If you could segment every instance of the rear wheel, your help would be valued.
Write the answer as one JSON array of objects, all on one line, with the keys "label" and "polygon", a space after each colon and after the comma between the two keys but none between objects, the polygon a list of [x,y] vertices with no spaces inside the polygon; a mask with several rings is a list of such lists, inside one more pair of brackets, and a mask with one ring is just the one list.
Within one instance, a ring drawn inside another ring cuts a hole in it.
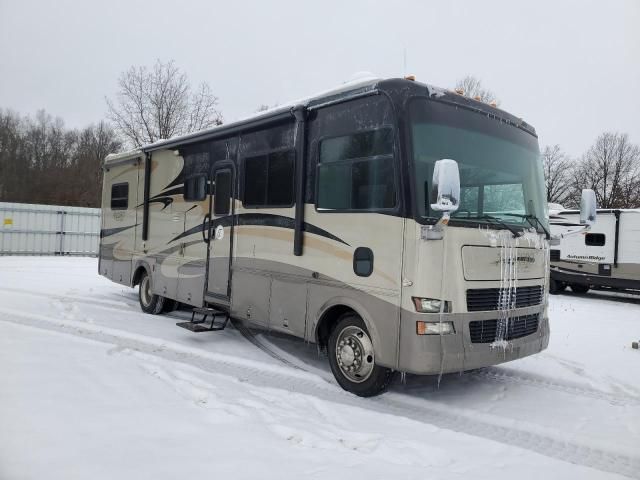
[{"label": "rear wheel", "polygon": [[342,388],[359,396],[366,397],[372,396],[382,393],[388,386],[392,378],[393,371],[388,368],[376,365],[372,341],[363,320],[356,313],[346,313],[340,317],[329,338],[328,350],[330,365],[335,378]]},{"label": "rear wheel", "polygon": [[179,302],[175,300],[167,298],[164,299],[164,304],[162,309],[162,313],[170,313],[178,309],[179,305]]},{"label": "rear wheel", "polygon": [[164,304],[165,298],[161,296],[153,294],[151,288],[151,279],[147,272],[144,272],[140,280],[139,291],[139,302],[142,310],[147,313],[156,315],[162,312]]},{"label": "rear wheel", "polygon": [[558,281],[552,278],[550,279],[549,288],[549,292],[552,294],[558,294],[565,290],[567,285],[563,282]]},{"label": "rear wheel", "polygon": [[588,292],[590,288],[588,285],[578,284],[570,284],[571,289],[573,292],[583,294]]}]

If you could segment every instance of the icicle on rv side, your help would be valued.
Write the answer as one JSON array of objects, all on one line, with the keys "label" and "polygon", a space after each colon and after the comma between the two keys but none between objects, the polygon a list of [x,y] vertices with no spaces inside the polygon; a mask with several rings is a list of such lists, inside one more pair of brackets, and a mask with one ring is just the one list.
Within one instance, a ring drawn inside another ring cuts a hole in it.
[{"label": "icicle on rv side", "polygon": [[316,344],[325,351],[338,384],[362,397],[383,392],[395,373],[440,374],[478,368],[531,355],[547,348],[549,333],[546,300],[548,267],[548,230],[541,164],[535,130],[525,122],[495,107],[409,79],[366,79],[227,125],[146,146],[131,152],[106,157],[105,166],[99,273],[114,281],[139,289],[141,308],[152,315],[175,308],[177,302],[194,308],[192,321],[180,325],[198,333],[222,329],[230,317],[237,324],[290,334]]}]

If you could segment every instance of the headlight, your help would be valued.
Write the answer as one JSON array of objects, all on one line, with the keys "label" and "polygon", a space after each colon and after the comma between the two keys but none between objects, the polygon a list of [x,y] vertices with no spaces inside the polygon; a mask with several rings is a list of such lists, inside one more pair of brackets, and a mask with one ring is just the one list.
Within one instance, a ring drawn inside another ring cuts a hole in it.
[{"label": "headlight", "polygon": [[[424,313],[439,313],[442,305],[442,300],[438,299],[412,297],[413,302],[417,312]],[[444,305],[443,312],[448,314],[451,310],[451,302],[447,301],[444,301]]]},{"label": "headlight", "polygon": [[418,321],[416,324],[416,330],[418,335],[430,335],[451,334],[455,333],[453,322],[431,322]]}]

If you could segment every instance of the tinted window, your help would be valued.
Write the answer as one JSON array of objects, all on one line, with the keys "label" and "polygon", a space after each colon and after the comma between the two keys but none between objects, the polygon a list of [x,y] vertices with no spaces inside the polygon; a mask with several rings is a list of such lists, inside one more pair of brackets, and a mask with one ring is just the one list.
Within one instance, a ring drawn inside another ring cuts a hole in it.
[{"label": "tinted window", "polygon": [[605,234],[599,233],[589,233],[585,235],[585,245],[590,246],[604,246],[606,238],[605,239]]},{"label": "tinted window", "polygon": [[295,155],[293,150],[274,152],[246,158],[244,162],[244,192],[243,205],[250,207],[287,207],[293,205],[294,195],[294,163]]},{"label": "tinted window", "polygon": [[380,129],[327,139],[320,143],[320,162],[318,168],[318,190],[317,205],[318,209],[337,210],[369,210],[394,208],[396,201],[396,193],[393,154],[393,135],[391,129]]},{"label": "tinted window", "polygon": [[194,175],[190,177],[185,181],[184,192],[184,201],[200,201],[205,199],[206,195],[206,191],[207,179],[205,174],[201,174],[199,175]]},{"label": "tinted window", "polygon": [[381,129],[327,139],[322,141],[320,147],[320,163],[326,163],[344,160],[392,154],[393,144],[392,129]]},{"label": "tinted window", "polygon": [[432,182],[434,165],[437,160],[449,158],[458,161],[461,187],[461,207],[451,216],[458,220],[491,223],[484,215],[496,216],[505,222],[529,227],[527,219],[521,217],[525,214],[535,214],[546,225],[544,181],[536,138],[520,129],[506,126],[495,119],[443,103],[419,99],[410,103],[410,126],[413,148],[413,180],[418,217],[437,219],[442,213],[431,209]]},{"label": "tinted window", "polygon": [[229,214],[232,188],[232,178],[230,170],[224,170],[216,173],[215,178],[214,212],[216,216]]},{"label": "tinted window", "polygon": [[128,199],[129,183],[120,183],[112,185],[111,194],[111,209],[115,210],[128,209]]}]

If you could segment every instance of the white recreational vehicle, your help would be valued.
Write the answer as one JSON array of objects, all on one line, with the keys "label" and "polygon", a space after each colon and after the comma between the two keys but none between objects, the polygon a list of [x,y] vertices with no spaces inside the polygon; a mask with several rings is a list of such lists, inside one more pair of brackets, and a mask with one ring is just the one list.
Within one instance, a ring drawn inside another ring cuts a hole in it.
[{"label": "white recreational vehicle", "polygon": [[394,372],[437,374],[473,369],[528,356],[546,348],[549,338],[546,298],[548,271],[548,240],[544,183],[536,133],[531,126],[506,112],[464,96],[406,79],[363,81],[240,121],[105,158],[99,274],[130,287],[138,285],[142,310],[156,315],[180,302],[195,308],[192,321],[178,324],[195,332],[222,329],[230,317],[253,327],[291,334],[324,347],[338,384],[359,395],[375,395],[386,388]]},{"label": "white recreational vehicle", "polygon": [[565,210],[559,205],[555,210],[550,208],[550,228],[554,236],[562,237],[558,246],[554,246],[550,251],[551,269],[550,289],[552,293],[559,293],[569,286],[574,292],[585,293],[591,288],[604,288],[624,290],[640,290],[640,209],[598,209],[597,220],[584,235],[563,236],[579,227],[579,212],[575,210]]}]

